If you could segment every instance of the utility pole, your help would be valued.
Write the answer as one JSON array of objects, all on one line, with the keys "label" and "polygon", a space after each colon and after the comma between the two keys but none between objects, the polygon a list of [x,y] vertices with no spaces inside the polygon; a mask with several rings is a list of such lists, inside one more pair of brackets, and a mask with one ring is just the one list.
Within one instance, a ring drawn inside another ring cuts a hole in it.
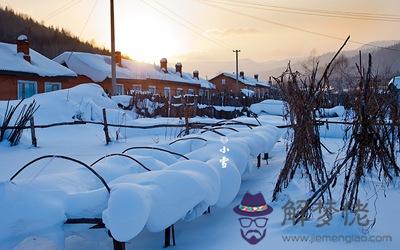
[{"label": "utility pole", "polygon": [[239,50],[233,50],[233,51],[236,55],[236,85],[238,85],[238,69],[239,71],[238,66],[238,56],[239,52],[242,52]]},{"label": "utility pole", "polygon": [[112,91],[111,95],[116,95],[117,90],[116,73],[116,69],[115,50],[115,36],[114,17],[114,0],[110,0],[110,9],[111,29],[111,65],[112,87]]}]

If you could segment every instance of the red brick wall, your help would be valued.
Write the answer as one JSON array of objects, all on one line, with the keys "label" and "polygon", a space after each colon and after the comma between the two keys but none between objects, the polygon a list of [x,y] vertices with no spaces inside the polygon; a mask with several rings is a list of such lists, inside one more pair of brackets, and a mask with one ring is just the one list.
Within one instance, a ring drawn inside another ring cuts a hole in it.
[{"label": "red brick wall", "polygon": [[[262,95],[267,91],[267,87],[257,86],[248,86],[244,84],[239,81],[239,84],[236,84],[236,79],[234,79],[230,77],[225,76],[222,73],[209,81],[216,85],[216,91],[219,92],[225,92],[232,93],[236,95],[241,95],[241,89],[246,88],[256,92],[257,96],[258,96],[259,91]],[[221,84],[223,79],[225,79],[225,84]]]},{"label": "red brick wall", "polygon": [[[221,74],[209,81],[216,85],[216,91],[219,92],[225,92],[232,93],[236,95],[240,95],[240,89],[245,88],[247,87],[242,83],[239,80],[239,84],[236,84],[236,80],[230,77],[225,76],[222,74]],[[225,84],[222,84],[222,80],[225,79]]]},{"label": "red brick wall", "polygon": [[37,89],[38,93],[44,93],[44,82],[60,82],[62,89],[69,88],[75,86],[79,83],[81,83],[82,79],[74,78],[52,77],[27,76],[1,75],[0,76],[0,100],[12,100],[17,99],[18,95],[17,90],[17,84],[18,80],[24,80],[33,81],[37,82]]},{"label": "red brick wall", "polygon": [[[37,82],[37,87],[38,93],[44,93],[44,82],[61,82],[62,86],[62,89],[70,88],[83,83],[92,83],[93,81],[89,78],[85,76],[81,76],[70,78],[45,77],[33,76],[20,76],[4,75],[0,75],[0,100],[10,100],[17,99],[17,80],[28,80]],[[140,80],[118,79],[117,83],[124,85],[125,94],[126,93],[133,88],[133,85],[141,85],[142,91],[147,91],[150,86],[155,86],[157,93],[164,95],[164,87],[170,87],[172,95],[176,95],[177,88],[181,88],[186,94],[189,89],[193,89],[195,93],[199,93],[200,86],[195,84],[190,84],[179,82],[145,79],[147,80]],[[111,79],[107,79],[99,84],[110,93],[111,91]]]}]

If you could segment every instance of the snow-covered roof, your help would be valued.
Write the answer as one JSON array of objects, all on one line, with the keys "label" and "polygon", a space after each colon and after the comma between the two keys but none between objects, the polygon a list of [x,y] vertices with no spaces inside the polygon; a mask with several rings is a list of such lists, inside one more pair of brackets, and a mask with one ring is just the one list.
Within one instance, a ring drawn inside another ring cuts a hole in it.
[{"label": "snow-covered roof", "polygon": [[[238,81],[246,85],[251,86],[257,86],[257,85],[261,86],[270,87],[270,84],[267,82],[263,81],[259,79],[258,80],[253,77],[251,77],[244,75],[244,77],[239,76],[238,79]],[[225,72],[221,74],[225,75],[223,76],[229,77],[235,79],[236,79],[236,74],[232,73]]]},{"label": "snow-covered roof", "polygon": [[[122,59],[122,66],[117,65],[116,70],[117,79],[140,79],[138,80],[153,79],[178,82],[200,85],[203,88],[215,88],[215,86],[210,82],[202,78],[193,78],[192,74],[183,72],[181,77],[180,73],[176,73],[174,68],[168,68],[168,72],[164,72],[160,70],[160,66],[126,59]],[[61,64],[65,64],[79,75],[84,75],[96,82],[102,82],[107,78],[111,78],[111,58],[110,56],[95,54],[80,52],[65,52],[53,59],[53,60]]]},{"label": "snow-covered roof", "polygon": [[72,77],[76,76],[75,72],[57,63],[35,51],[30,48],[29,53],[31,58],[31,62],[26,61],[23,57],[23,53],[17,53],[17,44],[0,43],[0,72],[9,72],[22,73],[35,74],[39,76],[46,77],[54,77],[65,76]]},{"label": "snow-covered roof", "polygon": [[389,85],[394,84],[394,86],[398,89],[400,89],[400,76],[395,76],[397,77],[392,78],[390,82],[389,81]]}]

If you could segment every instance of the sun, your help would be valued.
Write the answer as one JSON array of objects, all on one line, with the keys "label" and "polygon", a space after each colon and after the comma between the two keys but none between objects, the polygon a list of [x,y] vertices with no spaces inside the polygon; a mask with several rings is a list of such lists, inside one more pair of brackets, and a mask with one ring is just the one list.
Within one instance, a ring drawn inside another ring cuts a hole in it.
[{"label": "sun", "polygon": [[120,31],[116,35],[118,50],[121,50],[123,54],[128,54],[132,59],[151,63],[156,62],[164,57],[168,58],[181,53],[183,48],[181,39],[179,39],[179,33],[173,25],[167,22],[157,15],[151,15],[147,13],[143,13],[119,23],[122,24],[116,29]]}]

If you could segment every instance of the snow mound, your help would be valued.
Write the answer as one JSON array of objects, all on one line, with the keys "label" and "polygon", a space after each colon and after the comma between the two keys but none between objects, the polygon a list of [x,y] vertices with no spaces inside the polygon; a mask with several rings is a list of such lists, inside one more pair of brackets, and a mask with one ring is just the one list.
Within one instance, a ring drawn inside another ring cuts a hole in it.
[{"label": "snow mound", "polygon": [[214,159],[207,161],[207,164],[217,171],[220,181],[220,194],[218,200],[215,205],[218,207],[224,207],[230,204],[234,200],[236,196],[239,191],[241,182],[241,177],[240,173],[234,163],[230,163],[230,167],[222,168],[219,159]]},{"label": "snow mound", "polygon": [[346,110],[345,110],[344,106],[334,106],[336,107],[323,109],[321,111],[321,116],[324,117],[343,117],[345,114]]},{"label": "snow mound", "polygon": [[121,242],[125,242],[135,237],[144,227],[149,216],[150,206],[150,202],[145,194],[145,190],[138,185],[132,184],[119,184],[112,187],[107,209],[103,211],[102,219],[107,228],[108,228],[115,239]]},{"label": "snow mound", "polygon": [[272,115],[283,116],[284,114],[284,102],[279,100],[273,100],[267,99],[269,100],[265,100],[259,103],[253,104],[250,106],[250,110],[255,113],[258,114],[264,113]]},{"label": "snow mound", "polygon": [[[23,104],[28,104],[35,100],[40,107],[34,115],[36,125],[37,124],[42,124],[64,122],[69,122],[74,120],[103,121],[102,109],[105,108],[107,113],[107,118],[109,123],[117,123],[124,119],[129,120],[135,119],[132,112],[127,112],[119,108],[116,102],[109,98],[102,88],[102,87],[94,83],[90,83],[88,84],[81,84],[73,88],[38,94],[24,100],[17,111],[22,109]],[[0,113],[3,114],[6,108],[7,102],[5,101],[0,101]],[[10,103],[15,106],[19,101],[15,100]]]}]

